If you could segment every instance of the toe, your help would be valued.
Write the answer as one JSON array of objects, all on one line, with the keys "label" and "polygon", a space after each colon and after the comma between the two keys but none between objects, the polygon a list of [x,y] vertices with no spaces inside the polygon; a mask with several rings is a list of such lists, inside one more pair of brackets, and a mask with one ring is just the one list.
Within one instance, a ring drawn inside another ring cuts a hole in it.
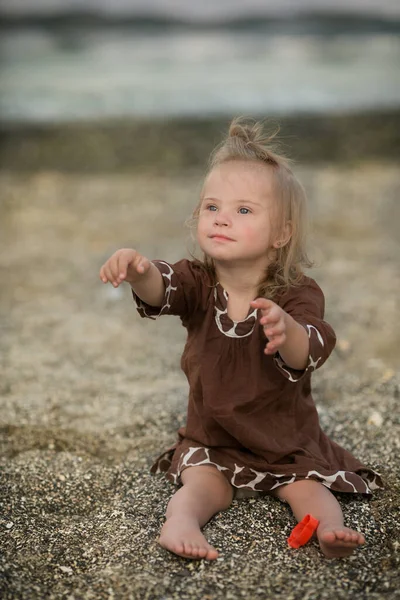
[{"label": "toe", "polygon": [[210,560],[214,560],[218,558],[218,551],[215,549],[211,547],[207,552],[206,559]]},{"label": "toe", "polygon": [[183,543],[177,543],[177,544],[169,546],[166,546],[167,549],[173,552],[178,555],[183,555],[185,552],[185,548]]},{"label": "toe", "polygon": [[325,542],[330,544],[335,542],[336,538],[335,532],[327,530],[329,531],[326,531],[322,532],[321,537],[321,539]]},{"label": "toe", "polygon": [[357,545],[365,543],[365,539],[362,535],[355,531],[350,530],[344,531],[344,535],[343,537],[339,534],[342,532],[337,532],[337,539],[346,545],[356,546]]},{"label": "toe", "polygon": [[184,548],[184,552],[187,556],[191,556],[192,554],[192,544],[185,542],[183,546]]}]

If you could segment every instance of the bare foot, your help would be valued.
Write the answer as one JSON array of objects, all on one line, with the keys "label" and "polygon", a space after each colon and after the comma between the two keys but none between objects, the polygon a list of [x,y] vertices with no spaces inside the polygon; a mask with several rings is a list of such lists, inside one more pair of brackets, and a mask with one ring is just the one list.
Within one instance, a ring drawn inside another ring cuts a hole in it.
[{"label": "bare foot", "polygon": [[355,531],[343,526],[337,526],[327,525],[322,529],[320,525],[317,531],[317,535],[321,550],[329,558],[338,558],[350,556],[357,547],[365,543],[365,539],[363,535]]},{"label": "bare foot", "polygon": [[182,557],[193,559],[199,559],[214,560],[218,558],[218,551],[208,543],[202,533],[196,520],[188,517],[179,516],[181,517],[170,517],[165,523],[161,531],[158,543],[164,548]]}]

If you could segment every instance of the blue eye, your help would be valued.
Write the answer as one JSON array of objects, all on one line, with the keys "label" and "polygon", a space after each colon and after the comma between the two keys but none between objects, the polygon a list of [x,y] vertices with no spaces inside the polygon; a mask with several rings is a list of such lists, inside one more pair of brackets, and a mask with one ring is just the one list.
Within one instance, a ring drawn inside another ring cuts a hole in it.
[{"label": "blue eye", "polygon": [[217,209],[218,208],[214,205],[208,205],[207,208],[207,210],[215,212]]},{"label": "blue eye", "polygon": [[239,213],[242,214],[249,214],[251,212],[248,208],[242,207],[239,209]]}]

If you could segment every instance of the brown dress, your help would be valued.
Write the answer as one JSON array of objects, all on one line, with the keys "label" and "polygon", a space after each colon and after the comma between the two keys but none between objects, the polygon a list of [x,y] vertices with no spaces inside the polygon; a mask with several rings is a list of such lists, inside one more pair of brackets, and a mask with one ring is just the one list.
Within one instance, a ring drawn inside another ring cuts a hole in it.
[{"label": "brown dress", "polygon": [[324,320],[324,295],[314,280],[304,276],[302,284],[292,288],[276,302],[307,330],[310,341],[310,353],[307,368],[299,372],[287,366],[279,355],[265,355],[266,336],[258,321],[257,310],[250,309],[246,318],[239,322],[232,321],[227,313],[228,294],[219,283],[214,285],[209,275],[199,262],[184,259],[172,265],[162,261],[153,261],[165,279],[165,296],[161,308],[150,307],[134,295],[140,316],[152,318],[163,314],[179,315],[188,335],[180,363],[189,383],[187,424],[178,431],[179,441],[159,457],[152,469],[153,473],[166,472],[169,480],[179,485],[181,472],[189,466],[214,465],[235,488],[266,492],[297,480],[314,479],[334,491],[366,494],[383,485],[379,475],[363,465],[348,452],[326,436],[320,428],[318,415],[311,393],[311,372],[325,362],[335,345],[335,333]]}]

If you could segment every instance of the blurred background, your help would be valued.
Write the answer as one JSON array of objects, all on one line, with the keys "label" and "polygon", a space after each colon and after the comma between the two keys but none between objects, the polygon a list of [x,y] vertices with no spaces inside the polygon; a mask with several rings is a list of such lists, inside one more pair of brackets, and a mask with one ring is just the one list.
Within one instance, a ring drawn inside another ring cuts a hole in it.
[{"label": "blurred background", "polygon": [[191,3],[180,0],[74,0],[67,4],[61,0],[1,0],[1,75],[0,108],[3,144],[2,163],[10,168],[15,162],[26,168],[113,169],[148,164],[189,165],[201,163],[231,116],[240,114],[278,118],[285,135],[290,135],[289,146],[297,159],[354,158],[394,153],[400,93],[400,4],[395,0],[345,0],[332,2],[324,0],[248,0],[226,0]]},{"label": "blurred background", "polygon": [[400,12],[399,2],[384,0],[378,3],[365,0],[331,2],[322,0],[284,0],[278,3],[270,0],[221,0],[217,2],[188,3],[183,0],[97,0],[64,2],[60,0],[2,0],[2,76],[1,111],[6,121],[50,123],[75,120],[123,117],[156,118],[199,117],[242,113],[263,114],[323,113],[397,107],[400,89],[399,63],[400,51],[398,35]]}]

